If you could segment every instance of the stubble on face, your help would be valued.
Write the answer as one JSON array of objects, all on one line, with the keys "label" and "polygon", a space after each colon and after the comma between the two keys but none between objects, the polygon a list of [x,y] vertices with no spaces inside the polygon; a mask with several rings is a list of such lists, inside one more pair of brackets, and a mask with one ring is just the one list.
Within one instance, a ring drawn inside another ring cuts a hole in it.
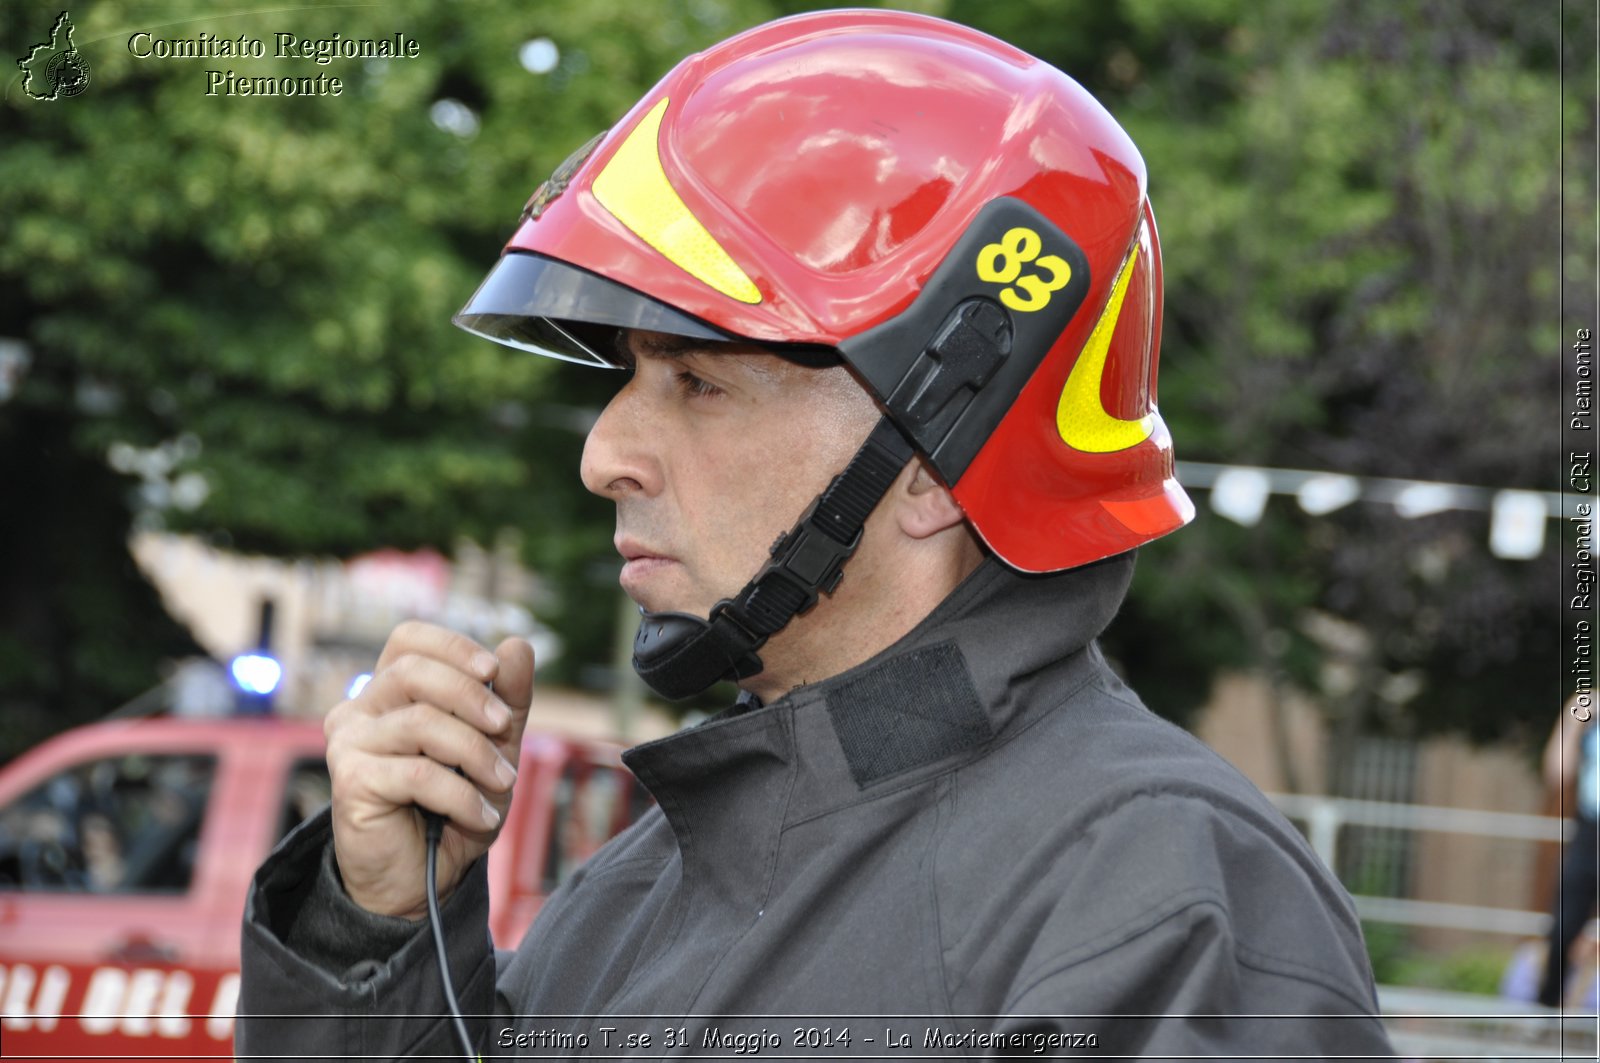
[{"label": "stubble on face", "polygon": [[814,368],[797,365],[750,344],[711,344],[682,337],[634,331],[624,334],[625,356],[633,362],[634,376],[606,412],[627,422],[605,427],[610,434],[598,449],[620,474],[598,489],[617,504],[617,544],[624,553],[646,551],[624,565],[624,587],[644,609],[707,615],[718,600],[734,596],[760,569],[775,538],[793,525],[808,504],[847,463],[878,418],[878,409],[849,371],[841,366]]}]

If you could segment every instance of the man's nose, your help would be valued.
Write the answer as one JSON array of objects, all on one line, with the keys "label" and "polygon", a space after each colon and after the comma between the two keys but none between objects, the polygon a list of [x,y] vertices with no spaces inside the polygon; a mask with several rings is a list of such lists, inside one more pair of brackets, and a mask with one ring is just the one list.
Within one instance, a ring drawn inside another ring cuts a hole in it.
[{"label": "man's nose", "polygon": [[635,382],[631,380],[609,402],[589,432],[585,443],[580,469],[582,483],[591,492],[615,501],[632,492],[654,496],[661,488],[660,467],[653,450],[646,442],[650,435],[638,398]]}]

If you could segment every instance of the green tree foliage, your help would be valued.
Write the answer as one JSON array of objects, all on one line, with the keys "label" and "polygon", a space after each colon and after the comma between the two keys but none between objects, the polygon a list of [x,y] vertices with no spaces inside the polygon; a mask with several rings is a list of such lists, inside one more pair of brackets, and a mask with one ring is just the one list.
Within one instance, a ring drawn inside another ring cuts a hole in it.
[{"label": "green tree foliage", "polygon": [[[1559,379],[1565,293],[1570,323],[1593,320],[1593,195],[1561,194],[1594,187],[1593,11],[1571,6],[1471,2],[1337,3],[1143,0],[1056,8],[1041,1],[998,5],[953,3],[950,11],[1031,46],[1090,86],[1125,123],[1146,157],[1166,254],[1168,311],[1160,398],[1183,458],[1547,490],[1561,488]],[[1480,740],[1509,733],[1525,720],[1541,736],[1558,701],[1556,529],[1537,562],[1499,561],[1489,555],[1486,514],[1451,512],[1409,521],[1376,504],[1311,518],[1278,501],[1258,528],[1240,529],[1203,511],[1194,528],[1148,549],[1114,649],[1164,711],[1180,716],[1204,698],[1218,666],[1251,666],[1319,693],[1345,745],[1361,730],[1459,729]],[[1569,242],[1568,290],[1561,292],[1561,227],[1582,238]]]},{"label": "green tree foliage", "polygon": [[[572,150],[611,123],[683,54],[771,16],[821,6],[771,0],[591,0],[533,5],[465,5],[402,0],[377,7],[301,8],[276,14],[104,1],[81,13],[76,40],[93,68],[87,93],[48,104],[25,99],[13,78],[0,114],[0,336],[26,342],[31,365],[0,411],[6,510],[0,552],[0,713],[54,729],[97,714],[154,681],[156,662],[188,644],[125,561],[130,521],[159,519],[245,551],[346,556],[382,545],[413,547],[520,528],[530,563],[558,586],[569,676],[610,656],[615,596],[608,586],[610,508],[584,495],[575,478],[583,421],[616,382],[475,341],[447,324],[509,234],[523,197]],[[1146,156],[1166,253],[1168,310],[1160,399],[1183,457],[1547,489],[1558,488],[1559,231],[1593,232],[1593,202],[1592,10],[1476,0],[1259,4],[1242,0],[930,0],[909,6],[969,23],[1027,47],[1087,84],[1127,126]],[[1203,511],[1195,527],[1148,549],[1112,649],[1160,709],[1181,719],[1221,667],[1254,667],[1321,693],[1344,729],[1457,727],[1484,738],[1553,705],[1554,548],[1536,563],[1491,559],[1483,514],[1444,514],[1409,522],[1368,504],[1313,519],[1276,502],[1259,528],[1237,529]],[[140,28],[160,36],[412,36],[421,56],[393,61],[137,60],[126,42]],[[341,77],[343,96],[281,99],[205,96],[205,71]],[[536,75],[517,62],[520,44],[543,36],[559,48],[559,65]],[[141,481],[105,465],[129,447],[164,456]],[[50,26],[6,23],[7,55],[22,55]],[[1593,277],[1592,243],[1572,242],[1569,277]],[[1569,301],[1593,298],[1569,278]]]},{"label": "green tree foliage", "polygon": [[[767,16],[761,6],[721,0],[524,5],[442,5],[419,2],[218,14],[217,6],[101,3],[78,13],[74,42],[92,66],[91,88],[73,100],[30,101],[12,77],[0,113],[0,336],[26,343],[30,366],[0,413],[6,507],[0,564],[0,709],[17,744],[104,712],[153,683],[160,659],[193,649],[128,563],[125,542],[135,510],[245,552],[344,556],[381,546],[449,545],[461,534],[487,543],[501,526],[521,528],[539,569],[572,577],[593,598],[587,561],[609,554],[608,507],[586,500],[575,479],[580,442],[569,407],[597,406],[607,384],[465,335],[448,324],[508,238],[524,198],[569,152],[615,120],[681,55]],[[315,62],[272,57],[277,31],[307,39],[409,36],[421,46],[417,59]],[[342,96],[284,98],[207,96],[207,69],[247,76],[339,76]],[[264,40],[268,58],[137,59],[127,43],[141,29],[157,38],[248,37]],[[179,455],[147,483],[110,471],[105,459],[117,446]],[[613,609],[589,619],[578,609],[577,651],[604,659]],[[519,46],[540,36],[558,43],[560,65],[535,75],[518,63]],[[21,55],[51,28],[43,15],[39,26],[8,19],[5,54]]]}]

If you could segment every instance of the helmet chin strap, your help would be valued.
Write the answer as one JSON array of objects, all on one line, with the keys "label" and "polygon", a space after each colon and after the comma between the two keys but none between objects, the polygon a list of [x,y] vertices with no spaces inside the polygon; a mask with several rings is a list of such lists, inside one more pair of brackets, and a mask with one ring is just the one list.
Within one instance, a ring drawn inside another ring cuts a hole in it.
[{"label": "helmet chin strap", "polygon": [[735,598],[718,601],[707,619],[684,613],[643,612],[634,645],[633,666],[645,683],[666,699],[677,700],[697,694],[722,679],[741,679],[761,672],[764,666],[756,650],[795,617],[815,606],[820,594],[831,594],[842,578],[842,567],[858,548],[864,522],[915,452],[911,444],[887,417],[881,419],[846,467],[812,503],[792,529],[773,543],[768,561]]}]

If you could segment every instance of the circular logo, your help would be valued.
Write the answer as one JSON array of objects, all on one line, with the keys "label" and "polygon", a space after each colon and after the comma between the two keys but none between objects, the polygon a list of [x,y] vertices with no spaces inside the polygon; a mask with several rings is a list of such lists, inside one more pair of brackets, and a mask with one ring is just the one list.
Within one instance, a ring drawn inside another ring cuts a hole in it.
[{"label": "circular logo", "polygon": [[61,97],[71,97],[81,94],[86,88],[90,79],[90,69],[88,63],[76,49],[59,52],[50,61],[46,69],[46,79],[53,92]]}]

